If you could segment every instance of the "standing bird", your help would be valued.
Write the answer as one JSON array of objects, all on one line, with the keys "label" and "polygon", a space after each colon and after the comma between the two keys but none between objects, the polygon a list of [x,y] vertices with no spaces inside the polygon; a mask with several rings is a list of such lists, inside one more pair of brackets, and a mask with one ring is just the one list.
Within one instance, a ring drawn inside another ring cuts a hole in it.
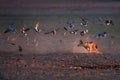
[{"label": "standing bird", "polygon": [[17,31],[13,28],[13,24],[12,24],[8,26],[7,29],[3,32],[6,33],[11,32],[15,32]]}]

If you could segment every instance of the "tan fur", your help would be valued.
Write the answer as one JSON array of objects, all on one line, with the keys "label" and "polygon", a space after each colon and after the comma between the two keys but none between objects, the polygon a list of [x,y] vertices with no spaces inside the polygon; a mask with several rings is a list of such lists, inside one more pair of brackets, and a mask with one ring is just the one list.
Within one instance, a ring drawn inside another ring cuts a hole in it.
[{"label": "tan fur", "polygon": [[34,28],[36,31],[37,33],[39,30],[39,23],[36,23],[35,27]]},{"label": "tan fur", "polygon": [[97,49],[97,45],[93,42],[86,42],[82,40],[80,40],[80,44],[81,44],[91,53],[100,54],[99,50]]}]

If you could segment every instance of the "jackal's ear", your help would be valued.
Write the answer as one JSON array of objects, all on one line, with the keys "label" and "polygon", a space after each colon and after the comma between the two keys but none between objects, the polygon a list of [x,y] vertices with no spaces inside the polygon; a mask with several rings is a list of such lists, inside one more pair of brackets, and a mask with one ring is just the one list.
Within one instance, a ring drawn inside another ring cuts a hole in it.
[{"label": "jackal's ear", "polygon": [[93,43],[93,41],[92,41],[88,43]]},{"label": "jackal's ear", "polygon": [[95,45],[96,48],[99,48],[97,47],[99,46]]},{"label": "jackal's ear", "polygon": [[83,40],[80,40],[80,42],[83,42]]}]

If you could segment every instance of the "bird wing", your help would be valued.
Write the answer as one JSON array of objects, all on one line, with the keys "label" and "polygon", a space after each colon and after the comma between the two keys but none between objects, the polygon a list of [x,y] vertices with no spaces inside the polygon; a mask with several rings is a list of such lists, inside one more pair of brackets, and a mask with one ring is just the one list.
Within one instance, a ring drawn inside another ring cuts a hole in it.
[{"label": "bird wing", "polygon": [[31,28],[26,28],[25,31],[29,31],[30,29]]},{"label": "bird wing", "polygon": [[7,29],[3,32],[6,33],[7,33],[11,31],[12,30]]},{"label": "bird wing", "polygon": [[69,30],[65,27],[63,28],[67,31]]}]

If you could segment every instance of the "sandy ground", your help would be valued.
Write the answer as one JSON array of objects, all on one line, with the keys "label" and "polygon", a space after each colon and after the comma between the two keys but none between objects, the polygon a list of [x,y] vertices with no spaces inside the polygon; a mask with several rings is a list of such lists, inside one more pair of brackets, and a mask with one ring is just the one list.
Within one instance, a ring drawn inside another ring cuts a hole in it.
[{"label": "sandy ground", "polygon": [[108,54],[100,55],[82,54],[75,54],[69,53],[65,54],[59,53],[39,54],[19,54],[21,55],[11,52],[1,52],[0,55],[0,61],[1,59],[0,66],[0,79],[3,80],[41,80],[114,80],[112,79],[119,80],[120,78],[120,61],[119,54]]},{"label": "sandy ground", "polygon": [[[32,52],[37,53],[58,53],[56,52],[65,53],[88,53],[88,52],[83,46],[79,46],[78,48],[79,40],[92,41],[93,41],[97,44],[98,48],[99,51],[104,54],[107,53],[119,53],[120,48],[119,45],[120,44],[119,41],[120,37],[116,35],[116,36],[113,37],[115,38],[111,38],[110,34],[109,36],[108,34],[106,38],[95,38],[94,35],[90,35],[80,36],[79,34],[77,35],[71,35],[68,33],[64,37],[63,33],[59,33],[56,35],[48,34],[44,34],[44,32],[42,33],[37,33],[33,31],[30,31],[26,37],[22,34],[11,33],[3,34],[1,33],[0,37],[1,43],[0,41],[1,47],[0,45],[0,50],[4,52],[5,51],[9,51],[18,52],[18,48],[19,44],[21,46],[23,50],[22,52],[29,53],[29,52],[32,53]],[[16,45],[11,45],[11,43],[13,43]]]},{"label": "sandy ground", "polygon": [[[119,56],[120,56],[119,50],[120,49],[115,47],[115,43],[109,44],[110,43],[105,43],[106,41],[109,42],[109,38],[97,39],[96,37],[95,41],[97,45],[98,43],[99,50],[103,53],[98,55],[88,53],[88,51],[82,47],[83,46],[78,47],[79,41],[81,39],[87,40],[91,40],[93,38],[89,37],[92,35],[87,35],[83,37],[76,35],[77,36],[72,35],[60,36],[63,34],[59,35],[54,35],[50,34],[46,35],[42,33],[38,34],[39,33],[34,33],[28,34],[27,38],[21,34],[17,34],[11,33],[9,34],[1,34],[0,37],[1,40],[0,45],[0,79],[3,80],[53,80],[81,80],[109,80],[113,80],[111,79],[119,80],[120,78],[120,60]],[[18,44],[22,46],[23,50],[22,52],[19,52],[18,48]],[[120,37],[117,37],[112,40],[118,39]],[[11,43],[13,43],[16,45],[11,45]]]}]

